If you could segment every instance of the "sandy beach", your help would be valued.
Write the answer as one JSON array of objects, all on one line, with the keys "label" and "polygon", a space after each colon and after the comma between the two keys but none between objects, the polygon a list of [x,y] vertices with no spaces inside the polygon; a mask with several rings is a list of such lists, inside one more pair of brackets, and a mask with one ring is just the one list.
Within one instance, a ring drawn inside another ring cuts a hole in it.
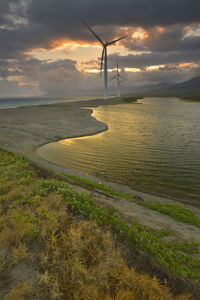
[{"label": "sandy beach", "polygon": [[30,106],[6,109],[0,110],[0,145],[9,148],[16,152],[33,157],[35,156],[35,150],[41,145],[62,139],[80,136],[96,134],[107,129],[107,125],[97,120],[91,116],[93,110],[89,109],[83,109],[80,107],[93,107],[103,105],[115,104],[116,100],[110,100],[106,102],[98,99],[99,100],[81,101],[66,103],[61,103],[49,105]]}]

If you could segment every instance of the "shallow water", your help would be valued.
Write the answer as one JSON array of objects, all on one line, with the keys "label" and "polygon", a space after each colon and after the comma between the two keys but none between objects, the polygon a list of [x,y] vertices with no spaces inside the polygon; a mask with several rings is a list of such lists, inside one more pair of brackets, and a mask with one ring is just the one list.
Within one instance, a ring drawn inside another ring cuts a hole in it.
[{"label": "shallow water", "polygon": [[45,105],[52,104],[67,102],[75,102],[80,101],[97,99],[101,99],[103,97],[97,96],[94,96],[90,97],[78,97],[58,98],[12,98],[6,99],[1,98],[0,101],[0,109],[13,108],[15,108],[25,106]]},{"label": "shallow water", "polygon": [[62,166],[76,170],[107,180],[130,186],[131,188],[162,195],[167,197],[174,196],[180,199],[191,199],[200,200],[200,103],[187,102],[179,100],[176,98],[146,98],[138,102],[142,105],[136,104],[124,104],[95,108],[93,115],[96,119],[100,120],[108,124],[109,130],[94,136],[64,140],[46,145],[38,149],[37,153],[48,160]]}]

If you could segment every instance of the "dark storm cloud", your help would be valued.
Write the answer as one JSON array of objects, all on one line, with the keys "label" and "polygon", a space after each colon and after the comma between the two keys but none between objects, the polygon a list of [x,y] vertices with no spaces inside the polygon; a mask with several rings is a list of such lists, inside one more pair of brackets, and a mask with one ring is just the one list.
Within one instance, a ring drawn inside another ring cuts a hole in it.
[{"label": "dark storm cloud", "polygon": [[[128,38],[123,41],[123,45],[130,50],[143,51],[154,51],[161,52],[178,51],[182,51],[195,50],[200,49],[200,36],[192,34],[189,35],[187,31],[189,27],[180,24],[176,25],[172,25],[167,27],[160,27],[158,26],[152,27],[145,31],[146,36],[142,39],[132,38]],[[192,23],[190,30],[194,32],[200,29],[200,27]],[[137,28],[134,30],[138,30]]]},{"label": "dark storm cloud", "polygon": [[162,52],[146,53],[138,55],[134,55],[130,54],[126,56],[119,56],[118,54],[114,54],[110,55],[109,56],[110,67],[115,67],[116,65],[116,61],[120,61],[120,65],[123,67],[138,68],[143,68],[149,66],[155,65],[170,64],[174,64],[188,62],[188,63],[195,62],[199,62],[200,60],[200,53],[197,49],[196,51],[186,51],[180,54],[179,52],[169,52],[164,53]]},{"label": "dark storm cloud", "polygon": [[[51,41],[61,38],[68,38],[74,40],[94,40],[92,34],[91,36],[81,23],[80,18],[84,18],[92,26],[101,26],[100,33],[104,33],[104,38],[108,39],[112,37],[117,26],[142,26],[147,28],[157,25],[188,24],[200,21],[200,2],[196,0],[150,0],[108,0],[97,1],[91,0],[35,0],[1,0],[0,5],[0,23],[6,27],[0,30],[1,50],[0,57],[11,57],[25,50],[42,47],[47,48],[51,47]],[[17,26],[5,30],[10,23]],[[109,26],[109,31],[102,27]]]},{"label": "dark storm cloud", "polygon": [[12,60],[4,60],[0,59],[0,77],[5,78],[9,77],[10,76],[25,76],[30,79],[33,80],[37,80],[38,78],[43,76],[43,74],[51,73],[56,73],[59,69],[70,71],[78,72],[76,68],[76,61],[68,59],[58,60],[53,62],[45,61],[44,62],[37,59],[29,58],[27,57],[26,59]]},{"label": "dark storm cloud", "polygon": [[20,86],[15,82],[11,82],[7,80],[0,80],[0,92],[1,90],[0,96],[1,98],[6,97],[16,97],[31,96],[35,94],[36,94],[35,91],[32,90],[32,87]]},{"label": "dark storm cloud", "polygon": [[76,61],[71,60],[67,59],[63,60],[59,60],[52,62],[47,63],[43,63],[41,67],[41,71],[53,71],[59,68],[64,68],[70,70],[76,70],[75,64],[76,66]]},{"label": "dark storm cloud", "polygon": [[15,27],[24,22],[24,20],[26,17],[26,13],[27,1],[25,0],[1,0],[0,3],[0,25],[5,25],[3,26],[10,27],[15,26]]},{"label": "dark storm cloud", "polygon": [[58,1],[54,0],[35,0],[30,2],[28,11],[30,19],[34,22],[44,24],[50,23],[49,26],[54,27],[52,22],[54,19],[61,21],[57,23],[61,26],[69,24],[74,20],[76,24],[76,18],[80,17],[85,18],[93,25],[100,25],[104,24],[109,25],[139,25],[143,26],[164,25],[195,22],[200,20],[200,3],[196,0],[143,0],[103,0],[99,1],[89,0],[62,0]]},{"label": "dark storm cloud", "polygon": [[[28,85],[32,93],[32,86],[39,86],[40,91],[42,94],[54,96],[64,96],[68,93],[74,91],[83,84],[84,79],[83,74],[76,69],[76,61],[67,59],[63,60],[58,60],[53,62],[47,61],[41,61],[36,59],[32,59],[26,58],[27,59],[13,60],[0,60],[0,77],[4,80],[0,80],[0,97],[6,93],[6,88],[9,96],[13,95],[13,91],[16,89],[17,95],[21,95],[28,90]],[[15,76],[14,82],[9,81],[10,76]],[[22,83],[23,87],[18,83]]]},{"label": "dark storm cloud", "polygon": [[[41,30],[46,40],[46,44],[48,39],[57,39],[64,37],[74,40],[87,40],[94,41],[94,38],[80,22],[80,18],[84,18],[92,26],[98,27],[97,30],[104,40],[109,40],[114,36],[117,26],[141,26],[148,29],[157,25],[162,26],[168,26],[176,24],[188,24],[200,21],[200,2],[195,0],[151,0],[153,1],[145,0],[104,0],[100,1],[88,0],[62,0],[58,1],[52,0],[35,0],[30,2],[27,12],[30,23],[29,24],[31,30]],[[180,37],[180,31],[173,30],[167,34],[171,40],[177,36]]]},{"label": "dark storm cloud", "polygon": [[1,0],[0,5],[0,25],[4,24],[7,20],[8,13],[9,11],[9,1],[3,0]]},{"label": "dark storm cloud", "polygon": [[[34,59],[26,53],[31,50],[41,48],[50,49],[54,46],[53,42],[61,40],[84,41],[96,41],[91,33],[85,28],[80,19],[85,19],[102,37],[104,41],[108,40],[125,33],[120,27],[128,27],[129,37],[121,43],[130,50],[143,51],[150,51],[151,53],[136,55],[120,56],[116,54],[109,56],[109,64],[116,67],[116,59],[120,60],[120,64],[125,67],[144,68],[151,65],[174,64],[185,62],[196,62],[200,60],[200,36],[186,36],[186,26],[194,28],[196,24],[200,23],[200,1],[196,0],[103,0],[6,0],[0,0],[0,70],[1,84],[14,92],[15,88],[23,92],[28,91],[28,87],[9,82],[5,79],[12,76],[20,76],[38,84],[43,93],[56,95],[60,91],[64,95],[68,89],[74,89],[78,86],[87,87],[98,85],[99,79],[93,82],[94,75],[83,75],[76,69],[76,62],[68,59],[51,62]],[[158,78],[179,80],[181,73],[175,67],[171,66],[156,73],[131,74],[131,76],[144,79],[152,82]],[[147,31],[147,37],[142,40],[135,40],[131,35],[138,25]],[[162,26],[164,30],[159,31],[157,26]]]}]

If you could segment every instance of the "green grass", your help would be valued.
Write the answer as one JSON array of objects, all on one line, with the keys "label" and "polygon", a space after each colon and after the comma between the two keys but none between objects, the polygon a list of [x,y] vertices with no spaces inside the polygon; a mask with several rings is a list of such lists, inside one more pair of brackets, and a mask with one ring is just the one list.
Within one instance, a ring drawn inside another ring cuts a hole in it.
[{"label": "green grass", "polygon": [[[77,193],[72,190],[66,180],[73,179],[78,184],[83,184],[90,187],[100,189],[111,194],[122,197],[131,197],[120,192],[115,192],[112,188],[90,180],[69,175],[61,177],[66,179],[58,180],[52,178],[46,179],[38,177],[38,172],[24,157],[15,155],[11,152],[0,148],[0,180],[1,184],[0,197],[0,202],[2,211],[7,213],[6,220],[11,219],[8,223],[13,228],[19,229],[18,236],[28,243],[33,239],[39,236],[41,226],[40,221],[54,223],[54,214],[45,211],[45,207],[36,214],[32,213],[29,207],[34,201],[38,201],[44,197],[50,197],[52,193],[62,197],[74,215],[86,219],[93,219],[101,226],[109,227],[120,239],[128,241],[130,246],[143,251],[154,261],[165,267],[170,273],[193,280],[200,285],[200,274],[199,272],[200,260],[191,256],[194,252],[199,254],[198,245],[193,241],[189,242],[185,241],[179,243],[167,242],[163,238],[171,234],[165,230],[155,230],[136,222],[129,222],[123,219],[119,213],[107,208],[103,208],[90,198],[86,192]],[[183,219],[184,221],[195,217],[185,209],[166,206],[166,212],[175,210],[176,214],[169,213],[174,217]],[[6,232],[7,238],[6,243],[15,243],[16,235],[8,228]],[[4,228],[5,218],[0,218],[0,229]],[[26,194],[23,190],[26,186],[30,188]],[[5,239],[5,235],[0,238]]]},{"label": "green grass", "polygon": [[192,238],[191,241],[182,241],[176,242],[178,241],[173,241],[167,242],[167,245],[174,251],[178,250],[186,253],[193,254],[197,254],[199,253],[199,249],[200,243],[195,242]]},{"label": "green grass", "polygon": [[111,195],[117,196],[128,200],[137,203],[137,204],[149,209],[157,211],[161,213],[169,216],[175,220],[180,221],[184,223],[193,225],[197,227],[200,227],[200,219],[189,209],[182,206],[176,204],[172,204],[164,203],[157,201],[150,201],[146,202],[135,200],[133,196],[129,194],[122,191],[119,192],[111,188],[110,186],[99,183],[90,179],[84,178],[78,176],[66,174],[63,174],[63,177],[68,179],[69,180],[73,183],[80,185],[87,188],[97,189],[105,192]]},{"label": "green grass", "polygon": [[200,218],[197,217],[194,212],[187,208],[179,205],[166,203],[162,203],[158,201],[149,201],[145,202],[136,202],[146,208],[157,211],[160,213],[167,215],[171,217],[175,220],[180,221],[184,223],[190,224],[200,228]]},{"label": "green grass", "polygon": [[200,283],[200,276],[199,272],[200,260],[193,257],[184,251],[188,252],[189,247],[194,248],[193,243],[185,242],[184,244],[180,243],[180,246],[173,246],[173,243],[169,248],[169,243],[162,240],[163,236],[169,235],[169,232],[162,230],[153,230],[136,222],[131,223],[126,221],[117,213],[110,213],[109,208],[102,208],[84,192],[80,193],[76,193],[69,189],[69,187],[67,183],[53,180],[41,180],[39,183],[39,191],[45,193],[56,192],[64,197],[65,200],[74,214],[88,218],[94,219],[100,225],[109,225],[112,231],[118,235],[123,239],[127,240],[133,246],[145,252],[152,257],[153,260],[158,262],[166,268],[171,273],[187,277]]},{"label": "green grass", "polygon": [[183,96],[179,98],[182,100],[192,102],[200,102],[200,95],[187,95],[189,96]]},{"label": "green grass", "polygon": [[87,188],[97,189],[105,192],[111,195],[117,196],[128,200],[132,201],[134,200],[132,196],[129,194],[122,191],[119,192],[113,189],[109,186],[102,183],[100,183],[90,179],[68,174],[63,174],[63,177],[69,179],[67,180],[71,180],[71,182]]},{"label": "green grass", "polygon": [[142,97],[121,97],[119,100],[122,102],[129,103],[133,103],[138,101],[136,100],[143,99]]}]

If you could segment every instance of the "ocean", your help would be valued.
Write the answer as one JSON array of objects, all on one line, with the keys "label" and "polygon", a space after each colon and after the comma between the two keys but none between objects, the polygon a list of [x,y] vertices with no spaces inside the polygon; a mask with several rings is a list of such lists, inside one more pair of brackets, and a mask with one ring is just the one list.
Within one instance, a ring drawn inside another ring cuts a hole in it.
[{"label": "ocean", "polygon": [[0,109],[13,108],[15,108],[23,106],[27,106],[44,105],[59,103],[68,102],[73,102],[87,100],[100,99],[103,97],[97,96],[93,96],[89,97],[77,97],[57,98],[9,98],[5,99],[1,98],[0,101]]}]

